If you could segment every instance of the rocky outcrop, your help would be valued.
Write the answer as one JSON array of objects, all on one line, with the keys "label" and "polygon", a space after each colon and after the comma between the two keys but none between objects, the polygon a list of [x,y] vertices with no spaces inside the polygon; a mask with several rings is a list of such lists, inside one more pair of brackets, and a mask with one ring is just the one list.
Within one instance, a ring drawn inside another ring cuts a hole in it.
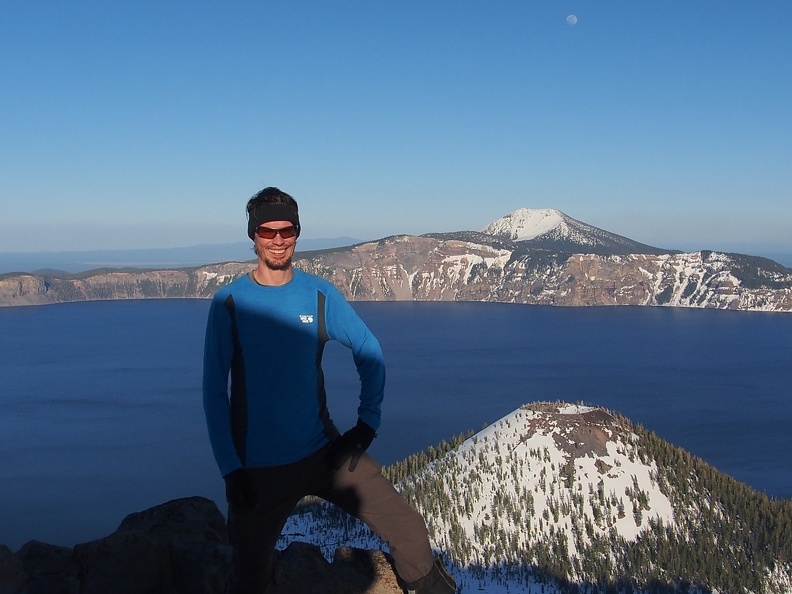
[{"label": "rocky outcrop", "polygon": [[[231,552],[227,539],[224,517],[212,501],[198,496],[173,501],[127,516],[116,531],[106,537],[71,548],[31,541],[15,553],[0,544],[0,594],[223,594],[228,584]],[[332,563],[326,560],[317,546],[295,542],[277,554],[272,594],[397,594],[403,593],[398,585],[390,557],[380,551],[367,551],[345,547],[339,548]]]},{"label": "rocky outcrop", "polygon": [[451,238],[415,237],[403,236],[316,255],[299,261],[299,267],[329,279],[350,300],[483,301],[565,306],[656,305],[743,310],[792,311],[792,271],[766,259],[734,254],[711,252],[645,254],[572,254],[530,249],[504,242],[481,243]]},{"label": "rocky outcrop", "polygon": [[[792,311],[792,271],[766,258],[706,251],[686,253],[581,254],[538,249],[476,233],[421,236],[397,236],[349,247],[296,255],[295,266],[330,280],[349,300],[384,301],[480,301],[569,306],[629,305],[694,307],[739,310]],[[178,298],[210,298],[218,288],[252,269],[254,264],[237,262],[173,270],[97,270],[77,275],[0,275],[0,306],[35,304],[102,299]]]},{"label": "rocky outcrop", "polygon": [[224,263],[195,268],[155,270],[126,269],[116,270],[99,269],[76,275],[64,274],[60,275],[50,274],[44,276],[8,274],[0,276],[0,305],[22,305],[94,300],[163,298],[210,298],[218,288],[254,268],[250,263]]}]

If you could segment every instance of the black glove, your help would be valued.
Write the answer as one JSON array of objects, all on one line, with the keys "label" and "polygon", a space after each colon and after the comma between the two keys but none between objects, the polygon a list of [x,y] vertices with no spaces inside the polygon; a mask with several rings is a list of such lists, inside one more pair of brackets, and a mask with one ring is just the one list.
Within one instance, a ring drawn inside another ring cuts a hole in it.
[{"label": "black glove", "polygon": [[257,496],[250,477],[244,467],[231,472],[224,477],[226,488],[226,498],[229,503],[240,508],[249,508],[255,506],[257,500]]},{"label": "black glove", "polygon": [[349,468],[350,472],[354,471],[362,454],[371,444],[376,435],[375,430],[358,418],[356,426],[349,430],[334,441],[331,446],[328,452],[328,459],[331,466],[337,470],[343,466],[347,459],[350,459]]}]

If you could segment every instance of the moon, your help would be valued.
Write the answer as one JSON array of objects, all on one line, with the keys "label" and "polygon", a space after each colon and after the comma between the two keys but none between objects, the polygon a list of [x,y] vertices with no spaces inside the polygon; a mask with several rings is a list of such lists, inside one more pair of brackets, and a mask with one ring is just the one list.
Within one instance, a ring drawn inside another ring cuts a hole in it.
[{"label": "moon", "polygon": [[571,14],[566,17],[567,24],[572,25],[576,25],[578,20],[577,16],[573,14]]}]

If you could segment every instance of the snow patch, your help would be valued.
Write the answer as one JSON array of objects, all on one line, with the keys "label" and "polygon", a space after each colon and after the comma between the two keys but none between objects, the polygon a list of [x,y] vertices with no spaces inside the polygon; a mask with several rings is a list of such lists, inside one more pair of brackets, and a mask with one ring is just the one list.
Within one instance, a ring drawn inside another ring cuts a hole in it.
[{"label": "snow patch", "polygon": [[564,220],[564,214],[555,209],[535,209],[521,208],[489,224],[481,230],[481,232],[498,236],[507,236],[511,239],[517,241],[533,239],[558,227]]}]

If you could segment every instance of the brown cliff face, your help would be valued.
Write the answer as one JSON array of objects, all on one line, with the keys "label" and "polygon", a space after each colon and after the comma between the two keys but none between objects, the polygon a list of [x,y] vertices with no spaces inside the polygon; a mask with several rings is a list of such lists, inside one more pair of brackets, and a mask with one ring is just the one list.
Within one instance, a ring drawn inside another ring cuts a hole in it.
[{"label": "brown cliff face", "polygon": [[709,252],[611,255],[589,254],[562,254],[539,250],[527,251],[460,240],[404,236],[358,246],[342,251],[333,251],[300,259],[296,265],[332,281],[348,299],[355,300],[482,301],[571,306],[622,305],[663,305],[747,310],[792,311],[792,272],[768,260]]},{"label": "brown cliff face", "polygon": [[18,275],[5,275],[5,277],[0,277],[0,305],[28,305],[46,303],[51,302],[47,295],[47,288],[46,283],[43,278],[38,277],[26,274]]},{"label": "brown cliff face", "polygon": [[[350,300],[387,301],[485,301],[566,306],[657,305],[744,310],[792,311],[792,271],[764,258],[712,252],[641,254],[573,254],[526,248],[503,242],[484,242],[445,237],[397,236],[346,248],[296,254],[295,266],[329,280]],[[0,306],[36,304],[99,299],[208,298],[223,285],[252,269],[253,263],[226,263],[193,268],[158,270],[98,270],[76,275],[39,277],[30,274],[0,276]]]},{"label": "brown cliff face", "polygon": [[118,270],[95,270],[76,275],[53,276],[13,275],[0,276],[0,306],[24,305],[96,300],[164,298],[209,298],[221,286],[252,269],[251,263],[228,263],[205,266],[198,268],[151,270],[126,269]]}]

